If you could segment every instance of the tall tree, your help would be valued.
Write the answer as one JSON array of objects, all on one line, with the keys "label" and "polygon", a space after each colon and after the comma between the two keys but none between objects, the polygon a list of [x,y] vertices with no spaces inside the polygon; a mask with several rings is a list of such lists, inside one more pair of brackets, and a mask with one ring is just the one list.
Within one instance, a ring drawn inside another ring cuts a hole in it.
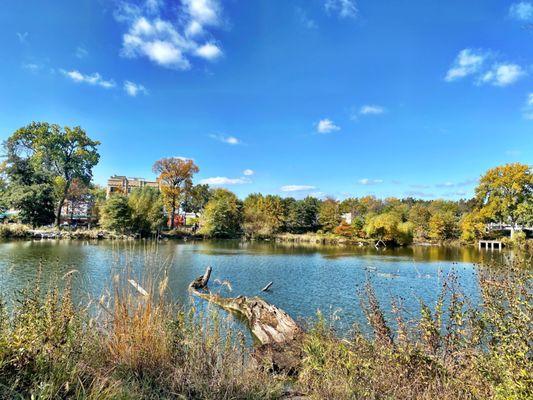
[{"label": "tall tree", "polygon": [[158,181],[165,205],[170,210],[171,228],[174,228],[174,220],[176,212],[186,199],[192,187],[192,176],[200,170],[197,165],[190,159],[185,160],[180,158],[164,158],[154,162],[153,171],[158,174]]},{"label": "tall tree", "polygon": [[74,128],[66,127],[62,128],[58,125],[38,122],[33,122],[27,126],[19,129],[6,141],[7,159],[9,164],[15,158],[27,158],[37,171],[50,175],[56,188],[56,225],[60,225],[61,211],[73,181],[76,179],[88,186],[92,178],[92,168],[100,161],[97,147],[100,143],[89,138],[84,130],[79,126]]},{"label": "tall tree", "polygon": [[482,176],[476,189],[476,198],[480,206],[480,211],[483,216],[497,222],[504,223],[509,223],[511,226],[511,236],[513,236],[516,227],[522,216],[522,211],[525,204],[532,201],[533,195],[533,176],[531,167],[527,165],[518,163],[513,163],[493,168],[489,170]]}]

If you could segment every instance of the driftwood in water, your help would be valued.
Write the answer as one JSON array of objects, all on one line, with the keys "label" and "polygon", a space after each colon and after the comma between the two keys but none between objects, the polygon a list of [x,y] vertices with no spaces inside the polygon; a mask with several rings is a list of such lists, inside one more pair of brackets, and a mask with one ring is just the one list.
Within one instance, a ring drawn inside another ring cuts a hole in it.
[{"label": "driftwood in water", "polygon": [[271,282],[270,282],[261,290],[264,292],[268,291],[271,287],[273,284],[272,280]]},{"label": "driftwood in water", "polygon": [[245,318],[252,333],[260,343],[252,354],[263,362],[267,360],[271,365],[271,369],[278,371],[282,370],[293,374],[297,370],[302,356],[301,349],[301,340],[303,336],[303,331],[298,325],[286,312],[258,297],[249,297],[241,296],[229,298],[214,294],[209,292],[207,285],[212,270],[209,266],[203,275],[194,280],[189,287],[194,294],[225,309],[239,314]]}]

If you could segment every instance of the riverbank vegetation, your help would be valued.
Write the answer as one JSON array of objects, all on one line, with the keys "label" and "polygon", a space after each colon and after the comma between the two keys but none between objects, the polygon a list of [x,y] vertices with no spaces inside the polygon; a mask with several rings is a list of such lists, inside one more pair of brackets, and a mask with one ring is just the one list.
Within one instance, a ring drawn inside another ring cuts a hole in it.
[{"label": "riverbank vegetation", "polygon": [[145,266],[150,275],[130,285],[131,274],[113,276],[111,289],[99,299],[87,304],[74,304],[71,287],[77,272],[71,271],[50,285],[42,285],[39,278],[18,294],[16,301],[8,306],[2,302],[0,308],[0,398],[153,399],[287,399],[291,398],[326,399],[431,399],[529,399],[533,394],[533,368],[530,341],[533,334],[530,319],[532,312],[531,270],[511,266],[504,272],[481,268],[479,272],[480,300],[465,297],[453,274],[444,279],[441,292],[435,304],[421,304],[420,317],[414,319],[403,311],[401,298],[393,300],[391,318],[382,310],[391,305],[379,304],[370,281],[360,292],[361,306],[366,316],[366,326],[355,326],[350,335],[339,337],[328,318],[319,314],[315,322],[309,322],[301,344],[301,359],[297,370],[288,375],[256,361],[253,350],[246,346],[242,335],[215,308],[202,312],[175,304],[167,289],[168,277],[164,271]]},{"label": "riverbank vegetation", "polygon": [[[86,215],[89,227],[99,227],[106,231],[124,235],[149,237],[162,231],[178,229],[177,235],[192,234],[213,238],[283,239],[295,235],[308,235],[332,243],[373,243],[381,241],[390,245],[406,245],[412,243],[472,242],[481,238],[495,238],[503,232],[487,228],[492,222],[510,230],[515,243],[522,243],[526,240],[523,231],[514,235],[516,228],[533,226],[533,174],[530,166],[517,163],[498,166],[487,171],[480,179],[473,198],[455,201],[439,199],[392,198],[380,199],[373,196],[319,199],[311,196],[301,199],[254,193],[242,200],[228,190],[193,183],[194,175],[200,170],[193,160],[177,158],[164,158],[155,162],[153,170],[157,175],[158,188],[143,186],[124,193],[117,189],[108,197],[105,190],[92,183],[92,169],[99,160],[98,142],[91,140],[81,128],[61,127],[45,123],[33,123],[16,131],[4,144],[6,158],[0,169],[0,213],[8,209],[17,210],[16,214],[4,218],[36,227],[60,223],[63,218],[72,221],[81,208]],[[195,213],[193,228],[182,230],[183,213]],[[2,228],[0,234],[15,236],[16,229]]]}]

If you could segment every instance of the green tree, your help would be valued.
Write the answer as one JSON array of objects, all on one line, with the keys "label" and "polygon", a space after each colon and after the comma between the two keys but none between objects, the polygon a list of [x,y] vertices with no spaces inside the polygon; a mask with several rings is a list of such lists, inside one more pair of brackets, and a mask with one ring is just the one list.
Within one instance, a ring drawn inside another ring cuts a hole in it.
[{"label": "green tree", "polygon": [[533,176],[531,168],[527,165],[518,163],[512,163],[490,169],[482,176],[476,189],[476,199],[480,207],[480,212],[491,221],[502,223],[509,223],[511,226],[511,236],[513,236],[514,230],[519,222],[523,214],[524,204],[531,202],[533,195]]},{"label": "green tree", "polygon": [[125,233],[130,229],[132,220],[132,211],[129,205],[128,197],[124,195],[118,194],[107,199],[102,208],[101,212],[100,225],[105,229],[121,233]]},{"label": "green tree", "polygon": [[19,129],[11,135],[5,143],[8,163],[12,162],[18,158],[27,157],[37,171],[47,174],[54,183],[56,190],[56,225],[60,225],[61,211],[73,181],[77,179],[88,186],[92,178],[92,168],[100,161],[97,147],[100,143],[89,138],[84,130],[80,127],[61,127],[55,124],[33,122],[25,127]]},{"label": "green tree", "polygon": [[200,213],[204,208],[211,196],[209,185],[205,184],[197,184],[192,187],[185,200],[182,207],[185,212]]},{"label": "green tree", "polygon": [[128,197],[128,204],[131,211],[131,229],[135,232],[141,234],[142,236],[146,236],[160,229],[165,222],[165,218],[163,210],[163,203],[159,192],[156,188],[144,186],[146,187],[134,189]]},{"label": "green tree", "polygon": [[233,193],[225,189],[215,189],[212,193],[211,198],[206,205],[200,219],[200,232],[208,237],[221,238],[228,238],[237,237],[242,231],[241,225],[243,220],[242,203]]},{"label": "green tree", "polygon": [[34,227],[51,224],[54,220],[54,189],[48,177],[41,172],[35,170],[34,166],[26,159],[13,156],[7,165],[5,171],[8,181],[3,197],[6,205],[19,211],[18,217],[22,223],[27,223]]},{"label": "green tree", "polygon": [[340,213],[339,204],[336,200],[329,198],[321,202],[319,213],[319,221],[322,228],[324,230],[327,232],[333,232],[335,228],[339,225],[341,221],[341,217]]},{"label": "green tree", "polygon": [[296,233],[315,232],[319,226],[318,216],[320,207],[320,201],[314,197],[308,196],[305,199],[289,203],[288,206],[289,206],[286,223],[286,227],[289,232]]}]

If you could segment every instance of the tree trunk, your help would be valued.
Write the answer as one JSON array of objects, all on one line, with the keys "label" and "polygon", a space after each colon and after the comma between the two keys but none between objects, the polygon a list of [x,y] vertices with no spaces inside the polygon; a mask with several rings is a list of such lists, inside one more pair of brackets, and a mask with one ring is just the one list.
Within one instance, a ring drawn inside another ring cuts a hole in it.
[{"label": "tree trunk", "polygon": [[175,204],[174,201],[172,205],[171,216],[171,221],[170,228],[173,229],[174,229],[175,223]]},{"label": "tree trunk", "polygon": [[66,198],[66,196],[62,196],[59,203],[56,215],[56,227],[58,227],[60,226],[61,212],[63,206]]},{"label": "tree trunk", "polygon": [[272,371],[283,371],[290,374],[294,374],[298,371],[303,354],[301,348],[304,332],[292,318],[284,311],[258,297],[251,297],[239,296],[235,298],[228,298],[215,294],[210,293],[207,286],[212,269],[208,266],[204,274],[193,281],[189,286],[190,290],[196,295],[213,303],[227,310],[238,314],[245,318],[252,333],[260,344],[255,349],[253,355],[263,366],[265,361],[269,364]]},{"label": "tree trunk", "polygon": [[67,196],[68,192],[69,191],[71,182],[67,181],[66,185],[59,203],[58,208],[56,214],[56,227],[60,227],[61,211]]}]

